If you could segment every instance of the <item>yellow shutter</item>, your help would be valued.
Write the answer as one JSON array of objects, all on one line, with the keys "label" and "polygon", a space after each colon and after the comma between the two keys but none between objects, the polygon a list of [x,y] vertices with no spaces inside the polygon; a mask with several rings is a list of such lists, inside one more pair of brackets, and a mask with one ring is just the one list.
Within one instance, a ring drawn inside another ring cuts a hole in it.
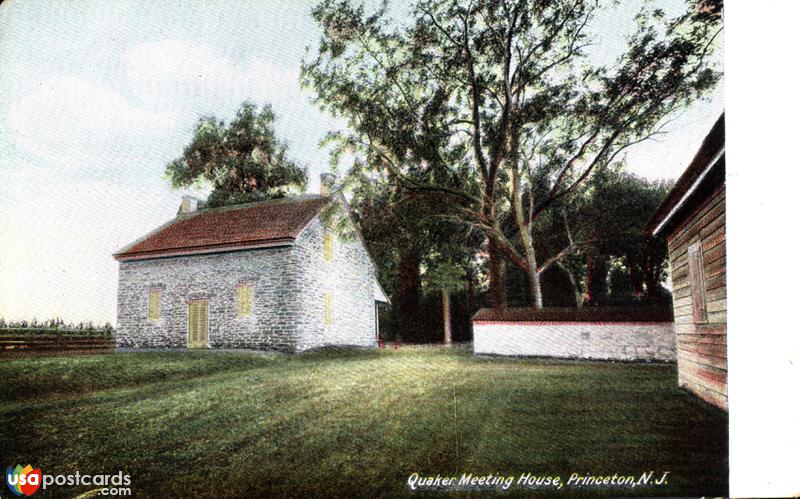
[{"label": "yellow shutter", "polygon": [[151,289],[148,294],[148,320],[156,320],[160,319],[160,311],[161,291],[158,289]]},{"label": "yellow shutter", "polygon": [[332,297],[331,293],[324,293],[324,321],[325,325],[329,325],[333,324],[333,304]]},{"label": "yellow shutter", "polygon": [[253,314],[254,302],[254,288],[252,284],[246,284],[237,286],[236,296],[237,308],[237,316],[240,317],[250,316]]},{"label": "yellow shutter", "polygon": [[198,303],[194,302],[189,304],[189,338],[190,346],[194,346],[197,341],[198,337],[199,317],[199,308]]},{"label": "yellow shutter", "polygon": [[190,348],[203,347],[207,347],[209,339],[209,331],[208,302],[204,300],[202,301],[189,302],[189,340],[188,345]]},{"label": "yellow shutter", "polygon": [[201,346],[206,346],[208,342],[208,301],[203,301],[199,303],[198,312],[199,317],[198,320],[198,340]]},{"label": "yellow shutter", "polygon": [[330,230],[326,229],[324,232],[324,257],[325,261],[331,261],[333,257],[333,236]]}]

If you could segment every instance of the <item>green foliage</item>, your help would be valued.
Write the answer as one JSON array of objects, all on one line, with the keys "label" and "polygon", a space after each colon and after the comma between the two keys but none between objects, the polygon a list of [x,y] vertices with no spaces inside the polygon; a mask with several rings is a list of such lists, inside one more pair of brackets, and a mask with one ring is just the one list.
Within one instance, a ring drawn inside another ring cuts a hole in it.
[{"label": "green foliage", "polygon": [[464,287],[465,279],[467,273],[462,264],[449,259],[436,258],[433,262],[429,263],[425,273],[425,279],[431,288],[438,290],[454,291]]},{"label": "green foliage", "polygon": [[345,242],[351,242],[357,240],[357,235],[356,230],[344,206],[340,203],[330,203],[320,214],[320,218],[324,228],[333,232],[339,240]]},{"label": "green foliage", "polygon": [[673,183],[665,181],[651,181],[627,172],[622,164],[614,166],[597,172],[578,203],[573,203],[575,216],[591,235],[598,240],[596,246],[608,254],[624,254],[631,243],[639,243],[645,236],[644,227],[671,189]]},{"label": "green foliage", "polygon": [[402,254],[416,258],[420,265],[432,266],[437,259],[448,258],[454,262],[468,259],[477,249],[481,239],[475,237],[475,232],[465,231],[464,227],[452,220],[452,210],[435,199],[415,192],[400,188],[385,180],[376,179],[364,171],[350,174],[347,181],[352,193],[351,205],[363,234],[378,266],[380,281],[386,284],[390,293],[399,287],[397,271],[398,260]]},{"label": "green foliage", "polygon": [[[453,220],[454,214],[451,207],[432,196],[426,196],[411,190],[400,188],[391,182],[363,170],[358,170],[347,177],[347,184],[352,193],[351,205],[376,266],[379,280],[393,300],[388,319],[381,322],[386,338],[417,342],[438,341],[438,336],[433,336],[441,319],[441,308],[434,307],[434,313],[429,315],[427,291],[435,292],[434,300],[439,300],[439,292],[443,286],[454,291],[465,287],[469,281],[476,279],[481,268],[473,261],[483,239],[481,231],[473,230]],[[465,339],[469,329],[468,319],[474,312],[475,303],[473,295],[453,305],[464,317],[454,320],[454,327],[464,326],[465,335],[457,330],[456,337]]]},{"label": "green foliage", "polygon": [[228,125],[212,116],[202,117],[196,125],[193,138],[180,157],[167,165],[166,174],[173,188],[180,188],[199,185],[210,185],[212,191],[206,203],[209,207],[278,198],[304,192],[307,180],[306,169],[287,158],[287,145],[276,137],[274,128],[275,116],[270,105],[266,105],[259,111],[253,103],[245,102],[238,111],[234,120]]},{"label": "green foliage", "polygon": [[[665,118],[711,89],[721,76],[708,60],[721,24],[718,15],[696,15],[695,5],[688,5],[687,14],[668,20],[661,11],[644,9],[636,16],[637,27],[615,65],[595,66],[584,49],[593,41],[586,32],[600,7],[596,2],[480,2],[417,0],[411,7],[412,18],[405,23],[392,18],[386,5],[370,13],[346,0],[324,0],[312,12],[324,32],[316,56],[303,62],[303,83],[316,91],[319,106],[347,119],[353,134],[333,134],[329,140],[339,140],[349,152],[362,151],[364,162],[395,174],[394,181],[411,188],[424,185],[457,190],[461,202],[475,193],[476,184],[496,181],[501,192],[516,154],[525,156],[536,152],[539,176],[547,177],[551,187],[556,175],[575,157],[580,164],[597,154],[602,164],[610,161],[618,149],[649,134]],[[498,179],[477,178],[483,160],[496,161]],[[479,150],[485,147],[489,157],[481,159]]]},{"label": "green foliage", "polygon": [[612,261],[608,270],[608,294],[612,299],[618,297],[630,297],[634,296],[636,291],[632,284],[629,270],[619,258]]},{"label": "green foliage", "polygon": [[[653,298],[662,296],[665,291],[661,284],[667,276],[667,249],[665,241],[659,237],[653,237],[645,232],[645,225],[666,196],[673,184],[663,181],[651,181],[627,172],[622,164],[615,164],[597,171],[582,187],[571,200],[557,202],[537,219],[532,228],[536,252],[543,262],[568,249],[548,271],[556,267],[567,274],[575,295],[573,302],[580,305],[585,296],[591,296],[595,304],[603,303],[610,297],[620,304],[636,301],[644,297]],[[563,288],[552,286],[553,276],[543,282],[543,291],[563,294]],[[510,221],[506,221],[505,231],[515,238],[517,229]],[[559,296],[545,296],[546,302],[555,303]],[[587,289],[587,281],[591,282],[593,289]],[[590,258],[593,265],[592,269],[587,268]],[[614,280],[606,286],[608,277]],[[590,270],[593,276],[586,276]]]},{"label": "green foliage", "polygon": [[667,246],[663,238],[651,236],[645,232],[645,225],[671,189],[672,183],[660,181],[649,181],[626,172],[621,168],[600,171],[590,184],[590,191],[580,208],[578,217],[593,228],[594,241],[589,247],[593,254],[619,258],[620,270],[628,272],[632,296],[658,296],[660,287],[667,274]]}]

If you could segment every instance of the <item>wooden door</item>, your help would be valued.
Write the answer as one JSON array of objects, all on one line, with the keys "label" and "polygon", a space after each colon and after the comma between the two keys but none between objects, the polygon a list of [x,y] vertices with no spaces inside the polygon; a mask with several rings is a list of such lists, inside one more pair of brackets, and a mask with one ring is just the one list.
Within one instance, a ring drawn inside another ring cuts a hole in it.
[{"label": "wooden door", "polygon": [[189,317],[188,348],[207,348],[209,345],[208,300],[190,301],[188,315]]}]

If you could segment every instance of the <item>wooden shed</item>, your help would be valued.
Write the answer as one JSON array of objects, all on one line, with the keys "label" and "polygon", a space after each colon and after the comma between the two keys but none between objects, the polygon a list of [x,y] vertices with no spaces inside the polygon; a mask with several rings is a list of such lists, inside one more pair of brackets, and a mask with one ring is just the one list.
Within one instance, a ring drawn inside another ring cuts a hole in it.
[{"label": "wooden shed", "polygon": [[648,224],[648,232],[666,238],[669,251],[676,337],[679,383],[708,402],[727,410],[727,331],[725,191],[725,130],[723,113],[708,134],[694,158]]}]

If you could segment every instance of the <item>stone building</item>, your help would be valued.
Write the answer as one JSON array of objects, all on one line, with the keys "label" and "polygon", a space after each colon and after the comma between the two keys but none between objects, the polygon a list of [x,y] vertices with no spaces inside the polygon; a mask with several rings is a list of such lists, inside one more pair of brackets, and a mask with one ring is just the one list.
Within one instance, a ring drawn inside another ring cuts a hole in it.
[{"label": "stone building", "polygon": [[295,352],[326,346],[374,347],[377,343],[377,304],[388,301],[376,279],[375,269],[342,195],[317,194],[209,209],[198,209],[196,199],[185,195],[176,218],[114,254],[119,263],[117,346],[131,348],[224,348],[272,350]]},{"label": "stone building", "polygon": [[703,399],[723,409],[727,409],[727,322],[726,243],[725,124],[723,114],[710,131],[694,158],[649,222],[648,229],[651,234],[663,236],[667,241],[671,274],[675,329],[677,341],[678,383]]}]

